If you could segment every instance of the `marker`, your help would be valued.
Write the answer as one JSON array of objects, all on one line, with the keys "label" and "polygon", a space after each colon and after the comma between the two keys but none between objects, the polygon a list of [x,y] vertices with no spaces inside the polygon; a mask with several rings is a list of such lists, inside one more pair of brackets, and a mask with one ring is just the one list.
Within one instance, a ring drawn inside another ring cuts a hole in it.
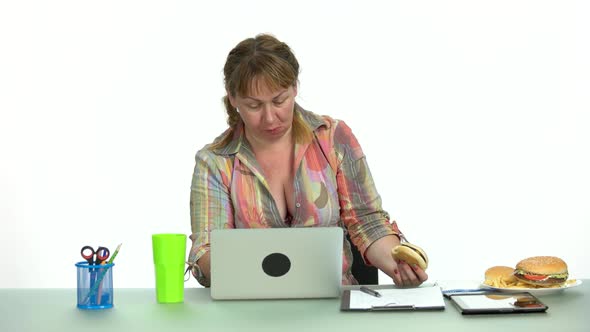
[{"label": "marker", "polygon": [[377,297],[381,297],[381,294],[378,292],[374,290],[364,286],[361,286],[360,289],[360,291],[373,296]]}]

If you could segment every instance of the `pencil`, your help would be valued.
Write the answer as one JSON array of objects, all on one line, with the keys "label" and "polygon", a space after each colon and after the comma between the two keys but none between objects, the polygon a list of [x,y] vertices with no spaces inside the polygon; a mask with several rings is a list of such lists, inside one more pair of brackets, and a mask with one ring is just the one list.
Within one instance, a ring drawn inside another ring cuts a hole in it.
[{"label": "pencil", "polygon": [[[110,267],[104,270],[99,277],[97,281],[90,290],[84,301],[81,301],[84,303],[89,300],[92,295],[96,292],[98,291],[97,295],[98,297],[97,304],[100,304],[100,295],[101,288],[100,286],[107,272]],[[117,247],[113,255],[109,260],[107,264],[111,264],[114,260],[119,251],[122,244],[122,243],[117,246]]]},{"label": "pencil", "polygon": [[113,256],[109,259],[108,264],[111,264],[114,260],[118,253],[122,244],[122,243],[118,245],[114,253],[113,252]]}]

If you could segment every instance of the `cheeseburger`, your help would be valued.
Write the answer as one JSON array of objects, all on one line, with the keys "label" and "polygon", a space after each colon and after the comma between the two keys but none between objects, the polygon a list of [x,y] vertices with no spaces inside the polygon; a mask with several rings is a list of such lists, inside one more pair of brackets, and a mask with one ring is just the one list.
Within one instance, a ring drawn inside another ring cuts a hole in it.
[{"label": "cheeseburger", "polygon": [[428,258],[426,254],[423,249],[413,244],[407,243],[402,243],[392,248],[391,253],[394,259],[399,260],[405,261],[409,264],[415,264],[424,270],[428,267]]},{"label": "cheeseburger", "polygon": [[557,257],[549,256],[536,256],[521,260],[516,266],[514,273],[514,277],[523,282],[529,284],[544,287],[554,287],[563,285],[569,277],[567,265],[563,260]]}]

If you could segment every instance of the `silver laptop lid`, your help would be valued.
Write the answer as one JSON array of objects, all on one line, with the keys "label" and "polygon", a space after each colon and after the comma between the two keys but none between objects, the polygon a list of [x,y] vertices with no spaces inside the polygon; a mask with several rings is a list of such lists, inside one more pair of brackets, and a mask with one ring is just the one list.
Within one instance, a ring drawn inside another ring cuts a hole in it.
[{"label": "silver laptop lid", "polygon": [[254,299],[277,298],[323,298],[340,296],[342,271],[343,230],[337,227],[311,227],[307,228],[224,229],[211,231],[211,295],[213,299]]}]

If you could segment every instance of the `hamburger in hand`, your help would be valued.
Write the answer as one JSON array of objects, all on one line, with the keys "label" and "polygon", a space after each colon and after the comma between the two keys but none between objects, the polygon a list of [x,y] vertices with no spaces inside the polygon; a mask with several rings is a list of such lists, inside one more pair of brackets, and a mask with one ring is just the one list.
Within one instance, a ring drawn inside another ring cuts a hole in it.
[{"label": "hamburger in hand", "polygon": [[555,287],[563,285],[569,277],[567,265],[562,259],[552,256],[536,256],[521,260],[516,266],[514,273],[514,277],[520,281],[529,284],[544,287]]},{"label": "hamburger in hand", "polygon": [[391,253],[394,259],[404,261],[411,265],[415,264],[424,270],[426,270],[428,263],[428,258],[426,254],[423,249],[416,245],[405,242],[392,248]]}]

